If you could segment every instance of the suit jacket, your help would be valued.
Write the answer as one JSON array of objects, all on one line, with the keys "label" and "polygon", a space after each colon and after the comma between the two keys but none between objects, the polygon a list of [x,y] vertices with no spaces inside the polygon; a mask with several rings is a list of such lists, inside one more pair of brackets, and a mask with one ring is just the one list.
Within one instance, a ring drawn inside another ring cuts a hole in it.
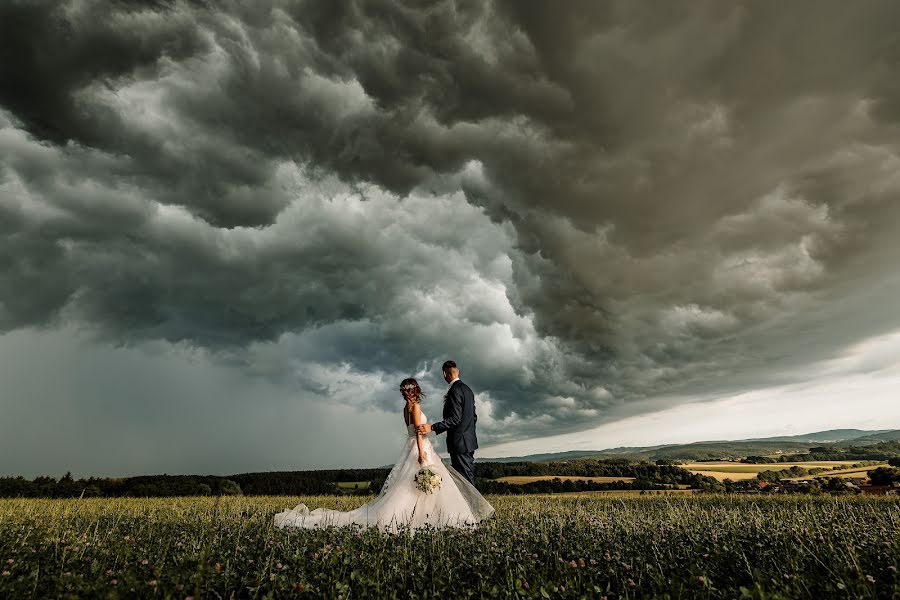
[{"label": "suit jacket", "polygon": [[478,446],[475,428],[477,417],[475,410],[474,394],[470,388],[460,380],[456,380],[450,388],[444,398],[443,413],[443,420],[432,424],[432,430],[437,434],[447,431],[447,451],[452,454],[460,454],[474,451]]}]

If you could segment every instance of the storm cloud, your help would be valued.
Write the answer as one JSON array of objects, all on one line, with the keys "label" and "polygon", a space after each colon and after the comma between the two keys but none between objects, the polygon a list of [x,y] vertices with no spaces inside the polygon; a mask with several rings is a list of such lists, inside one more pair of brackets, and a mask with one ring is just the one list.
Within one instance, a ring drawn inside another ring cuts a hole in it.
[{"label": "storm cloud", "polygon": [[900,219],[900,43],[895,32],[900,6],[893,2],[739,3],[549,2],[176,1],[99,3],[13,0],[0,8],[0,332],[82,326],[97,343],[130,346],[161,342],[201,348],[218,364],[323,401],[396,410],[398,380],[415,374],[440,394],[439,363],[453,356],[479,397],[479,433],[485,444],[577,431],[702,395],[735,392],[794,374],[873,334],[900,328],[893,304]]}]

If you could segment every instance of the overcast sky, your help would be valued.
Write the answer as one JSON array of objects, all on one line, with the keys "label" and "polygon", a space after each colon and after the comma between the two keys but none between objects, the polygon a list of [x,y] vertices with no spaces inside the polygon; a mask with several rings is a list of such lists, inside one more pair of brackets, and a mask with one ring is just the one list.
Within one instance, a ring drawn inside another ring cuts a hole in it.
[{"label": "overcast sky", "polygon": [[0,5],[0,474],[226,473],[391,464],[404,439],[399,380],[418,376],[427,394],[425,413],[437,421],[444,389],[439,364],[452,357],[478,397],[478,457],[796,433],[842,427],[900,428],[900,266],[900,3],[872,2],[564,2],[165,1],[10,0]]}]

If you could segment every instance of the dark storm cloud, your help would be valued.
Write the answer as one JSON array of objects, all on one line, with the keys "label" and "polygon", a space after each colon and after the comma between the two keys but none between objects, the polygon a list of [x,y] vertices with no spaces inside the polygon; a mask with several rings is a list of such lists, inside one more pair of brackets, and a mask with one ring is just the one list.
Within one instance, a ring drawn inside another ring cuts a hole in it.
[{"label": "dark storm cloud", "polygon": [[64,320],[88,321],[116,340],[163,339],[201,344],[259,377],[287,379],[316,395],[393,406],[396,378],[417,371],[439,390],[435,365],[452,354],[491,406],[485,429],[492,438],[583,428],[637,409],[635,399],[725,389],[774,376],[773,365],[803,364],[872,331],[835,328],[806,345],[798,316],[803,310],[866,310],[841,289],[865,290],[893,267],[900,184],[897,148],[897,5],[886,1],[861,8],[845,3],[694,3],[689,6],[643,3],[439,2],[268,2],[244,3],[6,3],[0,10],[2,200],[0,204],[0,324],[6,330]]}]

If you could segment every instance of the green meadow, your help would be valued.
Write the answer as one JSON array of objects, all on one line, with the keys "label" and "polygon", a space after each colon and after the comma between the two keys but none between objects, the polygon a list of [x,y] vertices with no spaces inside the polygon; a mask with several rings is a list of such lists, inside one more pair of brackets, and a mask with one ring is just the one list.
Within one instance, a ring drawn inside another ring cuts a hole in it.
[{"label": "green meadow", "polygon": [[347,510],[368,501],[372,496],[257,496],[150,498],[0,499],[0,598],[146,597],[175,598],[383,598],[464,597],[539,598],[900,598],[900,501],[891,497],[811,496],[752,497],[698,494],[631,496],[488,496],[497,514],[476,530],[427,530],[396,536],[353,528],[314,530],[279,530],[272,526],[272,514],[299,502]]}]

